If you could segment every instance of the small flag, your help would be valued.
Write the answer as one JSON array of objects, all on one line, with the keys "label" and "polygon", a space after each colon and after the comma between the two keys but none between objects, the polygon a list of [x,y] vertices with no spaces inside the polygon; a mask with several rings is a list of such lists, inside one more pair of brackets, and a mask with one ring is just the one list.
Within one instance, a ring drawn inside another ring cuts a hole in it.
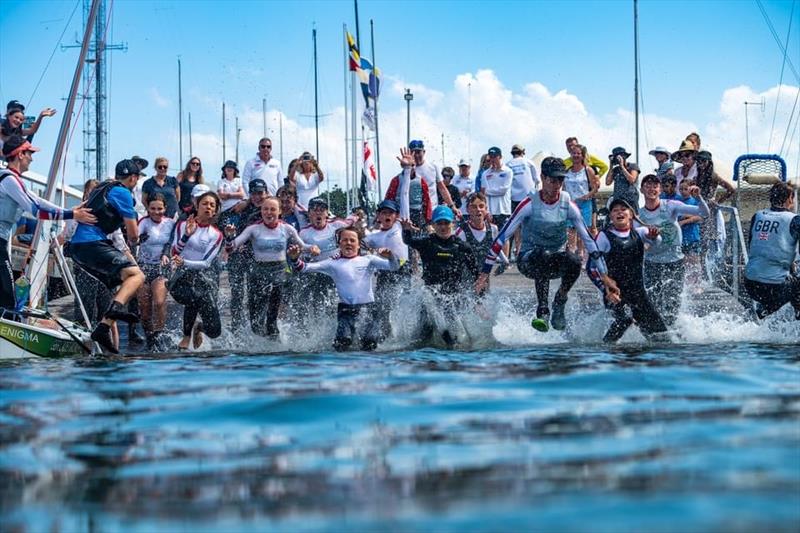
[{"label": "small flag", "polygon": [[362,173],[367,179],[367,188],[371,191],[376,189],[377,173],[372,152],[369,146],[369,142],[364,140],[363,147],[363,164]]}]

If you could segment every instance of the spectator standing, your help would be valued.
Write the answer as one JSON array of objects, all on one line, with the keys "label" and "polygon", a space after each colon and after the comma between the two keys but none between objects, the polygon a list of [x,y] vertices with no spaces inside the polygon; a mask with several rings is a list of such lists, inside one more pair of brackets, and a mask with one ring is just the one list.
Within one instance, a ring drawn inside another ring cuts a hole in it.
[{"label": "spectator standing", "polygon": [[639,200],[639,194],[637,183],[640,172],[639,166],[635,163],[627,161],[631,154],[626,151],[624,147],[615,147],[609,157],[610,165],[610,170],[606,176],[605,185],[613,185],[612,199],[621,198],[626,200],[631,207],[638,212]]},{"label": "spectator standing", "polygon": [[150,178],[145,181],[142,187],[142,203],[148,206],[149,199],[157,194],[161,194],[166,202],[164,215],[168,218],[174,218],[178,209],[180,194],[180,187],[178,181],[175,177],[167,175],[169,165],[169,161],[164,156],[160,156],[155,159],[154,166],[156,173]]},{"label": "spectator standing", "polygon": [[178,174],[177,179],[179,186],[179,193],[178,197],[179,205],[179,209],[186,214],[190,213],[194,207],[192,199],[192,192],[196,185],[204,184],[204,180],[201,160],[196,157],[191,157],[183,171]]},{"label": "spectator standing", "polygon": [[[513,171],[502,162],[502,150],[498,147],[491,147],[487,153],[490,165],[482,175],[481,192],[487,197],[488,208],[492,218],[492,222],[502,228],[512,213],[511,202],[511,190],[513,179]],[[502,250],[508,258],[510,243],[506,242]]]},{"label": "spectator standing", "polygon": [[656,170],[656,175],[663,183],[663,178],[668,175],[674,175],[674,164],[671,160],[669,150],[662,146],[658,146],[648,153],[657,160],[658,166]]},{"label": "spectator standing", "polygon": [[678,186],[683,179],[689,179],[696,180],[697,176],[697,166],[695,160],[697,150],[692,142],[688,140],[684,140],[678,150],[671,155],[672,160],[681,164],[681,165],[675,172],[677,182]]},{"label": "spectator standing", "polygon": [[222,175],[217,188],[217,192],[219,197],[222,202],[222,211],[224,212],[233,207],[240,201],[246,197],[239,173],[238,166],[235,161],[227,160],[222,168]]},{"label": "spectator standing", "polygon": [[457,188],[459,192],[458,196],[460,199],[460,207],[462,214],[466,212],[467,208],[467,198],[470,193],[474,192],[475,182],[470,175],[471,169],[470,163],[465,159],[461,159],[458,165],[458,175],[456,175],[451,183]]},{"label": "spectator standing", "polygon": [[287,183],[295,187],[297,194],[297,203],[305,213],[308,209],[308,204],[311,199],[319,196],[319,186],[324,179],[324,174],[320,168],[318,163],[312,154],[305,152],[290,169]]},{"label": "spectator standing", "polygon": [[416,175],[423,179],[427,185],[430,206],[438,205],[438,194],[444,199],[443,203],[452,209],[456,209],[437,166],[433,163],[425,161],[425,149],[423,141],[419,140],[412,140],[408,147],[412,154],[414,161]]},{"label": "spectator standing", "polygon": [[272,141],[268,138],[264,137],[259,142],[257,155],[246,163],[242,175],[242,183],[246,190],[250,181],[254,179],[261,179],[267,184],[267,191],[270,196],[276,195],[278,188],[284,184],[283,172],[280,161],[272,157]]}]

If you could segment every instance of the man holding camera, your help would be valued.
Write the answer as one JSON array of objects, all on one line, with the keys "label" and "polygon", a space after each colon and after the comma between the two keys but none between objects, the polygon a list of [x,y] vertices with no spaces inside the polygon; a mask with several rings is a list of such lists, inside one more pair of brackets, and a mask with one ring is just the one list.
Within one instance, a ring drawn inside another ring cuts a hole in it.
[{"label": "man holding camera", "polygon": [[613,190],[611,200],[620,198],[626,200],[638,214],[639,194],[637,183],[640,172],[640,168],[636,163],[628,162],[627,159],[631,154],[626,151],[624,147],[617,147],[612,150],[612,154],[609,156],[610,168],[605,181],[606,185],[613,185]]}]

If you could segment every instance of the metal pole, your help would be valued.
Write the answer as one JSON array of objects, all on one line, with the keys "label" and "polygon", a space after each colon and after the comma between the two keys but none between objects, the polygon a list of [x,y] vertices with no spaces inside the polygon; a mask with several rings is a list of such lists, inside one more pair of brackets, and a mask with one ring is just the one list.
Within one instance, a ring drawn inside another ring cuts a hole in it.
[{"label": "metal pole", "polygon": [[442,167],[446,166],[445,165],[445,146],[444,133],[441,133],[441,141],[442,161]]},{"label": "metal pole", "polygon": [[[189,152],[193,154],[192,132],[192,127],[191,112],[189,112],[188,115],[188,123],[189,145]],[[179,162],[179,167],[184,163],[180,162]]]},{"label": "metal pole", "polygon": [[235,161],[238,166],[239,158],[239,147],[240,131],[238,120],[238,116],[235,116],[235,129],[236,133],[235,138]]},{"label": "metal pole", "polygon": [[[345,159],[346,168],[345,177],[345,184],[350,174],[349,145],[349,132],[348,111],[349,107],[348,100],[348,92],[347,75],[349,68],[349,54],[347,42],[347,33],[346,24],[343,24],[343,32],[344,44],[343,48],[344,52],[344,75],[343,77],[344,115],[345,137],[344,135]],[[330,180],[325,181],[330,185]],[[328,186],[328,191],[330,194],[330,189]],[[345,193],[347,188],[346,185],[345,186]]]},{"label": "metal pole", "polygon": [[318,162],[320,161],[319,144],[319,124],[318,101],[318,76],[317,53],[317,49],[316,28],[312,29],[313,51],[314,79],[314,99],[315,111],[314,115],[315,121],[315,156]]},{"label": "metal pole", "polygon": [[267,137],[267,133],[266,108],[266,98],[262,98],[262,115],[263,133],[262,137]]},{"label": "metal pole", "polygon": [[180,58],[178,58],[178,93],[179,121],[179,168],[183,166],[182,137],[182,86],[181,63]]},{"label": "metal pole", "polygon": [[[374,98],[375,127],[375,152],[377,176],[377,195],[380,199],[382,188],[381,177],[380,154],[379,116],[378,113],[378,98]],[[373,69],[377,69],[374,42],[374,30],[373,21],[371,18],[370,23],[370,28],[371,48]]]},{"label": "metal pole", "polygon": [[280,159],[282,163],[284,159],[283,141],[282,128],[282,112],[279,111],[279,132],[280,154]]},{"label": "metal pole", "polygon": [[634,77],[635,83],[634,89],[635,103],[635,145],[636,161],[640,163],[639,150],[639,78],[638,74],[639,58],[639,53],[638,46],[639,42],[638,37],[638,0],[633,0],[634,12],[634,67],[635,73]]},{"label": "metal pole", "polygon": [[745,108],[745,116],[746,138],[746,153],[750,154],[749,143],[749,131],[748,110],[748,102],[744,102]]},{"label": "metal pole", "polygon": [[467,136],[468,134],[467,145],[467,152],[466,156],[468,161],[471,162],[471,81],[468,85],[468,122],[467,127],[468,131]]},{"label": "metal pole", "polygon": [[357,195],[356,190],[357,186],[358,164],[358,154],[357,113],[357,106],[356,91],[357,83],[354,70],[351,74],[351,125],[352,141],[351,145],[352,153],[352,163],[349,189],[348,193],[352,196],[352,207],[357,206]]},{"label": "metal pole", "polygon": [[404,97],[407,103],[407,134],[406,145],[410,144],[410,105],[413,98],[410,89],[406,88],[406,92]]},{"label": "metal pole", "polygon": [[357,0],[354,0],[355,19],[356,31],[356,44],[360,53],[361,53],[360,36],[359,25],[358,4]]},{"label": "metal pole", "polygon": [[226,137],[225,126],[226,118],[225,120],[226,108],[224,100],[222,103],[222,157],[223,163],[226,159]]}]

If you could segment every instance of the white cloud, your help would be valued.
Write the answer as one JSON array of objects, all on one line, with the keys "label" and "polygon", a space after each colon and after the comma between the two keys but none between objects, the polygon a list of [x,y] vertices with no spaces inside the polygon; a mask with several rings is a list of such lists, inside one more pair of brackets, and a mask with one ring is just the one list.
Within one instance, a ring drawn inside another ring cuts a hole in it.
[{"label": "white cloud", "polygon": [[[407,87],[413,90],[411,137],[426,141],[428,158],[438,164],[442,163],[442,135],[444,133],[446,164],[454,165],[462,156],[476,161],[489,146],[498,145],[507,153],[513,143],[525,144],[529,156],[542,152],[563,155],[565,137],[575,135],[596,155],[603,157],[615,146],[624,146],[633,152],[634,134],[633,111],[625,109],[601,116],[593,112],[575,95],[563,89],[554,93],[540,82],[531,81],[518,94],[505,86],[490,69],[458,75],[449,90],[443,92],[415,83],[395,78],[386,78],[384,97],[402,95]],[[641,127],[641,165],[644,171],[650,171],[656,163],[647,155],[648,149],[660,144],[675,150],[688,132],[699,131],[705,148],[713,152],[719,169],[729,174],[734,159],[745,151],[744,101],[765,101],[765,113],[749,108],[750,151],[762,153],[767,151],[778,86],[760,92],[748,87],[742,86],[726,90],[721,96],[719,109],[708,123],[701,124],[688,117],[676,116],[645,115]],[[333,183],[343,183],[345,171],[344,111],[341,106],[320,121],[320,162]],[[406,138],[406,109],[402,106],[380,111],[382,181],[384,188],[398,169],[395,157]],[[283,116],[283,140],[284,166],[304,150],[314,151],[314,127]],[[249,109],[239,115],[241,134],[240,163],[253,156],[263,128],[261,110]],[[780,89],[779,107],[771,147],[773,153],[780,149],[798,87],[784,85]],[[194,133],[194,148],[198,155],[212,161],[219,159],[221,142],[218,135]],[[270,110],[267,119],[275,149],[273,155],[279,158],[278,111]],[[792,176],[797,165],[799,144],[796,137],[790,147],[787,138],[784,154]],[[228,158],[233,154],[233,134],[229,138]]]},{"label": "white cloud", "polygon": [[150,94],[151,98],[155,104],[157,106],[161,108],[167,108],[171,106],[172,102],[168,99],[161,95],[157,88],[151,86],[150,90]]}]

